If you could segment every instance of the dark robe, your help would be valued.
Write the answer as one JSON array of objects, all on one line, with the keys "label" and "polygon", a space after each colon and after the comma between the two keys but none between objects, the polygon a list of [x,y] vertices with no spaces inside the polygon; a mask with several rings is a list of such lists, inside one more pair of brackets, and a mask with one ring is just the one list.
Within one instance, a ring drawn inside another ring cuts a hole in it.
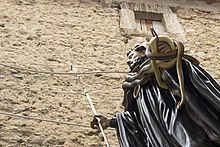
[{"label": "dark robe", "polygon": [[162,71],[162,80],[174,87],[170,90],[164,89],[158,86],[154,74],[145,85],[141,85],[140,91],[136,100],[133,96],[133,88],[124,88],[125,104],[125,111],[121,113],[116,113],[116,124],[115,126],[117,131],[119,143],[121,147],[220,147],[220,86],[202,67],[187,60],[183,58],[182,65],[184,77],[185,93],[185,98],[184,105],[179,109],[177,109],[177,105],[180,100],[180,94],[177,74],[175,68]]}]

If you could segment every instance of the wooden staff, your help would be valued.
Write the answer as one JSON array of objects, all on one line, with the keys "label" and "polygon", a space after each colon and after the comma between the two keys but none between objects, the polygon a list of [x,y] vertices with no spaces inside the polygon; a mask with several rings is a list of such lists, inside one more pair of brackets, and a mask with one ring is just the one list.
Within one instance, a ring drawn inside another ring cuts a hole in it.
[{"label": "wooden staff", "polygon": [[108,140],[104,132],[104,130],[100,122],[100,118],[96,117],[97,115],[96,109],[95,108],[92,102],[92,100],[87,90],[80,77],[79,78],[80,83],[84,86],[83,87],[84,93],[87,98],[88,101],[91,107],[93,114],[95,117],[98,123],[98,125],[104,139],[104,140],[106,147],[110,147]]}]

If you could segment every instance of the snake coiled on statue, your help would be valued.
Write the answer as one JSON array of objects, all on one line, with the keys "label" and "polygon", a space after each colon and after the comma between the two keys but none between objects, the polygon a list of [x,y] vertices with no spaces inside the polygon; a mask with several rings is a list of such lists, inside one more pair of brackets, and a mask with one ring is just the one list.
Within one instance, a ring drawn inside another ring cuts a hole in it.
[{"label": "snake coiled on statue", "polygon": [[[125,78],[125,80],[123,84],[123,88],[129,88],[133,87],[134,89],[134,97],[136,97],[138,92],[139,92],[140,86],[146,84],[152,75],[155,75],[157,83],[161,88],[168,89],[170,88],[169,84],[163,81],[161,75],[161,71],[164,69],[170,69],[174,67],[176,67],[177,75],[178,75],[179,87],[181,95],[181,99],[177,106],[177,109],[181,107],[184,101],[185,97],[184,78],[182,68],[182,59],[183,57],[193,61],[194,62],[198,63],[198,61],[194,58],[190,56],[184,54],[184,47],[182,43],[178,41],[174,40],[167,36],[163,35],[159,35],[150,39],[149,43],[143,43],[141,46],[145,48],[145,61],[136,67],[135,70],[131,70]],[[165,50],[160,50],[157,45],[158,42],[163,42],[169,45],[169,48]]]}]

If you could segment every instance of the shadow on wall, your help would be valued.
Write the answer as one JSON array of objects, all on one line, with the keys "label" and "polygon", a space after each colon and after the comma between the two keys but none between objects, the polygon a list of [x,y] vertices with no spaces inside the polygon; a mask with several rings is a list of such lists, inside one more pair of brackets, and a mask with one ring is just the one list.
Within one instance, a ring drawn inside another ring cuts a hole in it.
[{"label": "shadow on wall", "polygon": [[206,3],[208,4],[212,4],[214,2],[220,2],[220,0],[207,0]]}]

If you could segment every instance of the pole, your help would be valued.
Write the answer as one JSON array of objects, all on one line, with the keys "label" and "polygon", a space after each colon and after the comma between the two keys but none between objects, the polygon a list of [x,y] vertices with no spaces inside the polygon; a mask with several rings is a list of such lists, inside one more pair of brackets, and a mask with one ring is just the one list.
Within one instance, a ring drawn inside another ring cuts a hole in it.
[{"label": "pole", "polygon": [[[84,93],[87,98],[88,101],[90,105],[94,116],[98,115],[97,114],[96,110],[92,102],[92,100],[87,90],[80,77],[79,78],[80,83],[84,86],[83,87]],[[104,140],[106,147],[110,147],[108,140],[104,132],[104,130],[100,122],[100,119],[96,117],[98,124],[100,130],[104,139]]]}]

